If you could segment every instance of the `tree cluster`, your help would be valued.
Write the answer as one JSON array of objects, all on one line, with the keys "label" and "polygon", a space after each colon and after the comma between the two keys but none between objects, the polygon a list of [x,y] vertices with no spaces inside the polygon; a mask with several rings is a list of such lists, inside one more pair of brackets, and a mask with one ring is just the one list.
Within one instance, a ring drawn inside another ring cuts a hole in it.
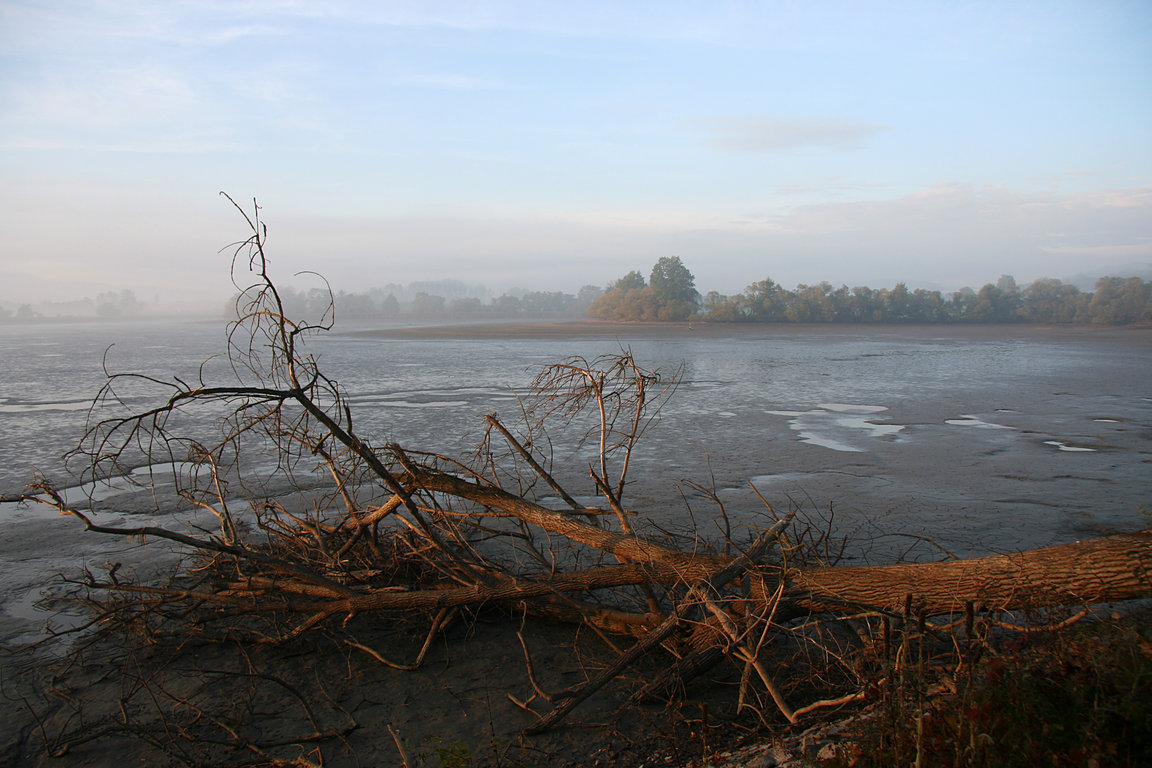
[{"label": "tree cluster", "polygon": [[678,257],[663,257],[654,265],[648,281],[640,271],[632,271],[612,283],[587,308],[588,317],[614,321],[681,321],[693,318],[714,322],[829,323],[991,323],[1104,324],[1119,325],[1152,323],[1152,283],[1137,277],[1101,277],[1092,292],[1080,290],[1077,286],[1046,277],[1021,288],[1009,274],[976,290],[966,287],[954,292],[910,288],[902,282],[889,289],[842,285],[838,288],[826,281],[811,285],[801,284],[791,291],[769,278],[748,285],[742,293],[730,296],[713,291],[702,297],[695,287],[695,278]]},{"label": "tree cluster", "polygon": [[1053,279],[1039,279],[1021,290],[1012,276],[1006,276],[975,291],[967,287],[951,294],[925,289],[910,290],[903,282],[890,289],[833,287],[828,281],[787,290],[769,278],[750,285],[742,293],[731,297],[710,291],[703,301],[697,317],[716,322],[861,323],[1057,323],[1140,324],[1152,322],[1152,284],[1139,278],[1104,277],[1097,281],[1094,292],[1082,292],[1075,286]]},{"label": "tree cluster", "polygon": [[[332,304],[338,317],[345,319],[376,319],[385,320],[408,319],[432,320],[439,319],[465,320],[498,319],[576,318],[582,316],[601,291],[594,286],[584,286],[577,295],[556,291],[523,291],[509,292],[490,299],[449,281],[433,284],[415,284],[407,287],[393,286],[372,289],[366,292],[330,292],[325,286],[305,290],[286,287],[280,289],[286,311],[297,317],[319,318]],[[232,311],[233,303],[229,303],[228,312]]]},{"label": "tree cluster", "polygon": [[146,306],[130,288],[117,291],[100,292],[95,299],[88,297],[79,300],[65,301],[43,301],[36,304],[26,302],[18,304],[14,311],[0,306],[0,323],[6,322],[27,323],[47,321],[64,321],[98,319],[105,320],[131,319],[140,317],[146,311]]},{"label": "tree cluster", "polygon": [[648,282],[639,271],[632,271],[609,286],[603,294],[592,303],[588,310],[588,316],[600,319],[618,321],[684,321],[698,310],[699,296],[692,273],[686,268],[679,257],[662,257],[653,267]]}]

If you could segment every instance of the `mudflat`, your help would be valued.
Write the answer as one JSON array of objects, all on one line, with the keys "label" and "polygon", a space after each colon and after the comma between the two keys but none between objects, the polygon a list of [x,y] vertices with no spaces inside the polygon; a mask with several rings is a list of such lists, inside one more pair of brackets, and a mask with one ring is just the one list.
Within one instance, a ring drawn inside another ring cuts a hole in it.
[{"label": "mudflat", "polygon": [[[356,339],[592,340],[606,349],[642,340],[781,340],[796,342],[811,354],[786,360],[742,389],[733,384],[751,369],[732,374],[699,364],[688,386],[717,394],[668,411],[634,465],[636,507],[662,525],[684,508],[674,483],[712,470],[730,512],[760,509],[748,482],[779,508],[794,504],[866,545],[853,556],[880,561],[904,555],[913,536],[940,540],[958,556],[1026,548],[1141,527],[1152,481],[1152,329],[1064,326],[807,326],[576,322],[572,323],[498,323],[361,330]],[[123,725],[126,706],[132,724],[161,730],[197,708],[217,740],[235,739],[210,719],[241,711],[253,714],[242,736],[278,760],[315,759],[323,735],[325,765],[401,764],[400,747],[414,763],[439,764],[501,751],[512,764],[539,765],[638,763],[661,747],[681,756],[692,725],[655,707],[622,724],[615,714],[623,697],[609,690],[558,732],[521,742],[517,735],[533,718],[506,697],[532,698],[521,636],[544,688],[559,691],[598,666],[611,653],[594,638],[574,638],[563,628],[530,621],[520,633],[518,619],[495,614],[458,619],[434,645],[422,671],[394,671],[325,632],[285,647],[249,648],[202,640],[129,643],[109,635],[76,658],[49,649],[3,659],[7,716],[0,725],[0,761],[10,765],[119,766],[126,762],[181,763]],[[932,352],[971,342],[1043,342],[1049,355],[1076,357],[1090,347],[1123,362],[1105,383],[1085,365],[1028,366],[1005,383],[996,378],[1028,344],[1013,345],[982,370],[933,371],[956,382],[943,396],[929,396],[911,373],[933,356],[912,360],[903,378],[878,384],[851,380],[875,352],[877,365],[890,367],[905,359],[901,350],[854,349],[853,360],[825,360],[822,351],[846,339],[932,341]],[[58,553],[151,566],[163,560],[135,541],[105,553],[96,534],[84,534],[75,520],[29,515],[8,520],[22,531],[0,545],[5,586],[48,581],[60,569]],[[426,628],[364,617],[364,641],[397,664],[411,661]],[[25,638],[34,619],[29,597],[19,597],[0,625],[6,640]],[[181,759],[195,757],[211,745],[176,740]],[[733,702],[731,695],[707,701],[712,717],[722,718]],[[803,391],[773,386],[798,368]],[[145,713],[144,700],[165,702],[162,715]],[[123,731],[106,739],[86,740],[105,727]],[[117,506],[145,508],[147,500],[124,499]],[[930,547],[914,557],[943,557]]]},{"label": "mudflat", "polygon": [[1152,348],[1152,326],[1134,326],[1007,324],[821,324],[681,322],[623,322],[580,320],[562,321],[526,321],[515,321],[401,325],[353,331],[357,336],[402,339],[509,339],[622,338],[653,339],[720,338],[764,339],[793,337],[799,335],[819,337],[905,334],[910,337],[990,340],[1010,338],[1131,343]]}]

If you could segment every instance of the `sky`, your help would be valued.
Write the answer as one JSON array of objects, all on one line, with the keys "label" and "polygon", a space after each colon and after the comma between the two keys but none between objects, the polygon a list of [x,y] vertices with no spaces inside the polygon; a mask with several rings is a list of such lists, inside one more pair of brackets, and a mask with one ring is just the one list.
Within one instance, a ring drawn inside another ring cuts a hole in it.
[{"label": "sky", "polygon": [[1019,281],[1152,270],[1152,1],[941,2],[589,1],[474,2],[315,0],[0,0],[0,303],[72,299],[125,288],[165,306],[218,308],[231,291],[228,244],[247,236],[245,221],[221,191],[249,210],[260,205],[274,277],[288,285],[309,286],[301,271],[319,271],[337,291],[448,278],[490,287],[575,292],[679,255],[701,290],[731,294],[768,277],[789,288],[805,283],[957,289],[1013,274]]}]

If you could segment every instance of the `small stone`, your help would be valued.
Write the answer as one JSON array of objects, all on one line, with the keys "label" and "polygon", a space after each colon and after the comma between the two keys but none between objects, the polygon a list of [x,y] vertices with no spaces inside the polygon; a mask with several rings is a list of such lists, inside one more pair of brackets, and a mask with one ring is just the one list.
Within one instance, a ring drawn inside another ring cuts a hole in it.
[{"label": "small stone", "polygon": [[825,744],[817,751],[817,759],[823,761],[835,758],[837,754],[836,746],[832,744]]},{"label": "small stone", "polygon": [[775,756],[770,752],[765,752],[755,757],[745,764],[745,768],[776,768],[779,764]]}]

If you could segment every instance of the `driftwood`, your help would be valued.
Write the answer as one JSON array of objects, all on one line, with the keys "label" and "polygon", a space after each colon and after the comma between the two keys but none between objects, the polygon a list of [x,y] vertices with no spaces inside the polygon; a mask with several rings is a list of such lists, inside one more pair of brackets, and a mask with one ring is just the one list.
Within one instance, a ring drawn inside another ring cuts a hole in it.
[{"label": "driftwood", "polygon": [[[21,498],[55,506],[99,533],[166,540],[201,556],[202,562],[175,585],[138,584],[90,575],[85,586],[112,596],[104,611],[207,634],[223,623],[227,635],[258,643],[281,643],[320,626],[349,626],[357,615],[382,612],[429,617],[429,642],[454,609],[500,605],[639,639],[598,677],[565,694],[532,730],[549,728],[645,652],[679,645],[680,661],[669,674],[688,677],[727,656],[760,681],[782,714],[793,723],[807,711],[850,700],[857,694],[792,710],[777,691],[760,650],[788,619],[807,614],[857,615],[863,612],[920,617],[1123,600],[1152,595],[1152,530],[1009,555],[939,562],[840,567],[822,557],[824,534],[792,530],[786,516],[752,542],[722,541],[711,550],[645,534],[625,500],[631,451],[675,387],[675,378],[645,370],[626,352],[593,360],[572,359],[544,368],[523,400],[523,425],[514,429],[493,413],[481,448],[467,461],[411,451],[397,445],[372,446],[358,434],[340,386],[321,371],[306,350],[305,339],[331,327],[331,313],[312,324],[289,320],[266,268],[263,227],[257,210],[245,216],[252,234],[235,249],[232,272],[256,276],[237,301],[238,319],[230,328],[229,357],[235,381],[190,383],[135,374],[113,374],[95,401],[90,429],[76,455],[88,480],[119,476],[131,465],[172,466],[179,497],[216,517],[216,531],[183,532],[159,527],[106,527],[41,482]],[[601,507],[582,505],[555,475],[547,429],[575,429],[596,452],[586,471]],[[239,514],[228,501],[251,480],[239,458],[254,449],[278,456],[277,472],[301,489],[292,503],[249,492],[251,513]],[[223,414],[213,437],[180,433],[176,416],[201,409]],[[133,410],[119,392],[140,386],[160,389],[153,407]],[[347,644],[381,658],[352,636]],[[313,492],[318,472],[331,481]]]}]

